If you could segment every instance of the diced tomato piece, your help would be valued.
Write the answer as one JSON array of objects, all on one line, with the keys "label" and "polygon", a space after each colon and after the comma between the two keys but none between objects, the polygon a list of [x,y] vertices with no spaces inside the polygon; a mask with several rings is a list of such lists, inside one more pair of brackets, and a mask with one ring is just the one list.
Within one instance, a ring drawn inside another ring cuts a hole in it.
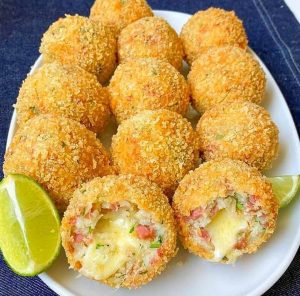
[{"label": "diced tomato piece", "polygon": [[152,228],[146,225],[142,225],[138,224],[140,225],[136,226],[135,230],[139,239],[153,239],[155,236],[155,230]]},{"label": "diced tomato piece", "polygon": [[250,195],[249,197],[249,201],[251,204],[255,204],[258,199],[258,197],[254,195]]},{"label": "diced tomato piece", "polygon": [[78,233],[77,232],[74,236],[74,239],[76,243],[78,243],[82,242],[82,241],[84,237],[82,234]]},{"label": "diced tomato piece", "polygon": [[157,249],[157,254],[160,258],[161,257],[163,256],[163,252],[162,248],[158,248],[160,249]]},{"label": "diced tomato piece", "polygon": [[206,229],[202,228],[198,231],[198,235],[206,241],[210,241],[211,238],[210,237],[209,233]]},{"label": "diced tomato piece", "polygon": [[193,210],[192,209],[190,217],[194,220],[195,220],[202,216],[203,212],[202,208],[197,208]]},{"label": "diced tomato piece", "polygon": [[236,243],[235,248],[239,250],[246,248],[247,244],[247,241],[245,237],[243,238]]},{"label": "diced tomato piece", "polygon": [[76,221],[76,217],[72,217],[69,221],[70,226],[71,225],[75,225]]}]

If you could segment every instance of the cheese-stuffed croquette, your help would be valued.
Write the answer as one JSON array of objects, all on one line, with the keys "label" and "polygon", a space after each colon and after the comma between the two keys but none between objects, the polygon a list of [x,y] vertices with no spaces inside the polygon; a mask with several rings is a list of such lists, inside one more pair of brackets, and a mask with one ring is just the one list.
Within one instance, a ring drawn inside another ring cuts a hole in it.
[{"label": "cheese-stuffed croquette", "polygon": [[122,63],[131,59],[144,58],[150,57],[165,60],[174,66],[177,70],[181,70],[182,66],[183,52],[183,48],[180,40],[174,29],[163,19],[159,17],[145,17],[129,25],[124,29],[121,32],[118,39],[118,52],[119,62]]},{"label": "cheese-stuffed croquette", "polygon": [[236,15],[234,11],[228,11],[217,8],[210,8],[204,11],[199,11],[191,17],[183,27],[180,35],[183,45],[187,62],[190,64],[200,55],[212,47],[217,47],[229,45],[239,47],[245,50],[247,47],[248,42],[246,33],[241,20]]},{"label": "cheese-stuffed croquette", "polygon": [[270,167],[272,162],[276,157],[278,153],[278,129],[272,120],[268,112],[262,107],[250,102],[242,101],[238,101],[228,104],[222,104],[207,111],[200,119],[196,129],[200,138],[200,149],[205,160],[228,158],[235,159],[243,161],[252,166],[257,167],[260,171]]},{"label": "cheese-stuffed croquette", "polygon": [[84,275],[114,287],[120,287],[135,288],[149,282],[163,270],[168,262],[176,253],[176,229],[172,211],[167,198],[158,186],[142,177],[120,175],[122,176],[108,176],[101,178],[97,178],[83,185],[76,191],[64,216],[61,227],[62,241],[70,266]]},{"label": "cheese-stuffed croquette", "polygon": [[227,46],[226,47],[214,48],[210,49],[206,53],[201,55],[192,65],[191,70],[188,76],[188,81],[191,89],[192,101],[193,105],[201,114],[213,107],[221,103],[227,103],[241,99],[253,102],[259,104],[262,100],[264,94],[266,82],[264,73],[258,62],[253,58],[251,54],[244,51],[237,47]]},{"label": "cheese-stuffed croquette", "polygon": [[118,172],[124,174],[131,174],[144,176],[157,183],[164,191],[168,195],[172,194],[180,181],[188,171],[195,168],[197,164],[199,151],[199,145],[197,136],[189,122],[179,114],[168,110],[157,110],[155,111],[144,111],[122,122],[118,129],[117,134],[113,136],[111,149],[112,153],[113,162]]},{"label": "cheese-stuffed croquette", "polygon": [[98,176],[103,176],[112,173],[109,156],[95,134],[88,130],[78,122],[66,118],[49,115],[40,115],[31,119],[17,131],[5,155],[5,161],[3,167],[5,175],[12,173],[24,174],[31,177],[44,187],[60,211],[64,211],[74,190],[82,183]]},{"label": "cheese-stuffed croquette", "polygon": [[103,88],[94,75],[77,66],[63,65],[55,62],[53,63],[45,64],[33,74],[28,76],[23,83],[20,89],[16,105],[17,115],[17,120],[20,127],[32,117],[42,114],[50,114],[62,116],[75,120],[85,125],[87,129],[91,130],[97,133],[101,131],[108,121],[110,113],[109,108],[109,94],[106,88]]},{"label": "cheese-stuffed croquette", "polygon": [[114,27],[117,34],[124,28],[131,23],[141,18],[146,17],[153,16],[153,13],[150,7],[145,0],[96,0],[93,5],[91,9],[90,16],[91,19],[102,22],[104,24]]},{"label": "cheese-stuffed croquette", "polygon": [[171,65],[164,61],[152,58],[132,60],[118,66],[110,82],[109,88],[111,101],[110,100],[111,109],[118,121],[119,122],[141,111],[148,110],[167,109],[185,115],[189,104],[189,88],[183,76]]},{"label": "cheese-stuffed croquette", "polygon": [[232,263],[244,253],[254,253],[274,232],[278,211],[278,203],[272,191],[271,184],[260,173],[257,169],[249,166],[243,162],[226,159],[219,161],[210,161],[203,164],[198,168],[184,177],[176,190],[173,200],[173,206],[178,224],[180,238],[185,248],[199,256],[210,261],[226,263]]},{"label": "cheese-stuffed croquette", "polygon": [[44,34],[41,42],[40,51],[43,55],[43,61],[46,63],[56,61],[66,64],[76,65],[97,76],[100,83],[104,83],[109,79],[116,67],[116,54],[117,44],[115,35],[110,28],[95,22],[86,17],[76,15],[74,16],[66,15],[66,17],[58,19],[57,21],[52,24]]}]

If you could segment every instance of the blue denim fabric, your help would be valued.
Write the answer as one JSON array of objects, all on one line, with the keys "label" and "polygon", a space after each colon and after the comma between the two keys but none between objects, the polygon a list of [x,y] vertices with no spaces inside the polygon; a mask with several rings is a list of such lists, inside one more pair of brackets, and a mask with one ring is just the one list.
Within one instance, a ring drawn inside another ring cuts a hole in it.
[{"label": "blue denim fabric", "polygon": [[[244,22],[252,49],[259,55],[273,75],[287,101],[299,131],[300,127],[300,25],[282,0],[200,0],[149,0],[150,5],[155,9],[174,10],[193,14],[197,11],[212,6],[235,10],[237,14]],[[18,89],[30,68],[39,55],[38,50],[41,36],[51,23],[64,14],[75,14],[88,15],[92,0],[50,0],[46,1],[28,0],[0,0],[0,163],[2,163],[8,129],[13,109],[12,105],[15,101],[18,93]],[[20,277],[11,272],[0,256],[0,295],[56,295],[38,277],[30,278]],[[294,261],[282,277],[265,295],[284,295],[293,296],[300,295],[300,252],[298,251]]]}]

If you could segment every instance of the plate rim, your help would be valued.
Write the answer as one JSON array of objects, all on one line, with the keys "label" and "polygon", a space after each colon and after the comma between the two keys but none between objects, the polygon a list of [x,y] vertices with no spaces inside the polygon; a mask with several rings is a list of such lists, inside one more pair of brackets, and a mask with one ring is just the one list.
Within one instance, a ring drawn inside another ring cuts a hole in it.
[{"label": "plate rim", "polygon": [[[247,296],[252,296],[261,295],[273,286],[280,278],[285,272],[291,263],[295,256],[297,252],[300,245],[300,226],[296,235],[292,245],[289,247],[289,251],[286,255],[284,260],[280,263],[268,278],[264,280],[253,290],[247,293]],[[271,73],[265,64],[253,50],[249,48],[251,52],[260,63],[262,66],[264,71],[270,75],[274,81],[279,92],[283,99],[283,103],[285,107],[285,111],[288,115],[289,124],[293,127],[292,133],[294,138],[298,139],[298,147],[300,152],[300,143],[299,136],[294,119],[285,98],[282,93],[276,81]],[[41,274],[37,276],[51,289],[55,292],[60,295],[67,296],[74,296],[78,295],[70,291],[62,285],[51,278],[46,271]],[[12,116],[9,127],[6,143],[5,151],[10,144],[16,129],[17,125],[16,121],[17,117],[16,110],[14,110]],[[164,10],[153,10],[154,13],[158,15],[163,17],[164,14],[176,14],[179,16],[187,17],[191,17],[191,14],[178,11]],[[39,56],[31,67],[29,75],[33,73],[42,61],[42,55]]]}]

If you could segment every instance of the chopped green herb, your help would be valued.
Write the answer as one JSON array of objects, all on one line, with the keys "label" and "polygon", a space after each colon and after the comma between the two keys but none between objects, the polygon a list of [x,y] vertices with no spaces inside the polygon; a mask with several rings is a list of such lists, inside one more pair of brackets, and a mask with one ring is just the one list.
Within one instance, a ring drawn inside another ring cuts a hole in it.
[{"label": "chopped green herb", "polygon": [[28,108],[32,111],[30,112],[32,112],[36,114],[38,114],[38,110],[36,106],[32,106]]},{"label": "chopped green herb", "polygon": [[163,242],[161,234],[158,239],[158,242],[161,244]]},{"label": "chopped green herb", "polygon": [[65,142],[63,141],[61,141],[61,145],[63,148],[67,146]]},{"label": "chopped green herb", "polygon": [[150,244],[150,248],[159,248],[161,245],[161,243],[159,242],[154,242]]},{"label": "chopped green herb", "polygon": [[142,271],[138,273],[140,274],[143,275],[141,274],[146,274],[148,272],[146,271]]},{"label": "chopped green herb", "polygon": [[129,233],[132,233],[134,231],[136,224],[135,224],[130,228]]},{"label": "chopped green herb", "polygon": [[93,229],[90,225],[89,228],[88,232],[91,233],[92,233]]},{"label": "chopped green herb", "polygon": [[96,244],[96,249],[100,249],[98,248],[105,246],[104,244]]},{"label": "chopped green herb", "polygon": [[240,210],[243,210],[244,207],[243,204],[238,201],[236,203],[236,208]]},{"label": "chopped green herb", "polygon": [[156,70],[154,69],[152,69],[152,73],[153,75],[157,75],[158,74]]},{"label": "chopped green herb", "polygon": [[216,140],[220,140],[224,138],[224,135],[219,134],[218,133],[215,137]]}]

